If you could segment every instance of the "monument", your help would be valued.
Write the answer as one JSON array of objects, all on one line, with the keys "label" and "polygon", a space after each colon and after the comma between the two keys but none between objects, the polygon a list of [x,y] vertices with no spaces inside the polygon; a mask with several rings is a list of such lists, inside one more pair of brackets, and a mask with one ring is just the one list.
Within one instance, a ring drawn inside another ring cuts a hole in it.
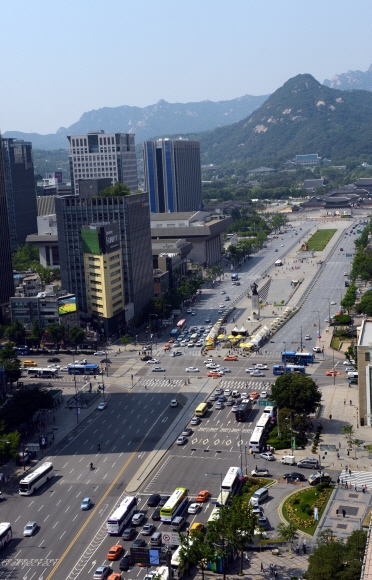
[{"label": "monument", "polygon": [[257,290],[258,286],[257,285],[254,281],[251,285],[251,318],[255,320],[259,320],[260,316],[259,295]]}]

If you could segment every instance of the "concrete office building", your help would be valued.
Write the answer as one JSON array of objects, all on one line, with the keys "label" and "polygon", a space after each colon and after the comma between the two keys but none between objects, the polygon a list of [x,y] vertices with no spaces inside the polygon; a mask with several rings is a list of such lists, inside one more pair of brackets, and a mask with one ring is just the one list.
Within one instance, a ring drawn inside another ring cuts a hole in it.
[{"label": "concrete office building", "polygon": [[36,222],[37,212],[36,192],[34,181],[34,170],[32,158],[32,143],[12,138],[1,139],[2,146],[4,170],[10,235],[12,251],[16,250],[18,245],[25,244],[27,235],[35,232],[37,228]]},{"label": "concrete office building", "polygon": [[[0,146],[0,322],[3,323],[9,321],[10,317],[9,302],[10,298],[14,293],[14,287],[12,261],[10,234],[8,218],[7,199],[6,195],[5,178],[3,162],[2,148]],[[0,141],[1,143],[1,134]]]},{"label": "concrete office building", "polygon": [[54,213],[49,215],[42,215],[37,217],[37,234],[28,235],[26,241],[39,247],[39,256],[40,264],[45,267],[51,267],[49,268],[59,267],[58,237],[56,216]]},{"label": "concrete office building", "polygon": [[163,139],[155,141],[144,141],[143,146],[144,174],[145,178],[145,189],[149,192],[150,202],[150,211],[154,213],[177,212],[188,212],[202,209],[202,195],[200,149],[200,143],[196,141]]},{"label": "concrete office building", "polygon": [[133,318],[134,314],[140,314],[143,308],[154,295],[149,206],[147,193],[139,193],[122,197],[102,197],[84,198],[76,196],[56,197],[55,201],[57,218],[58,240],[62,286],[72,293],[76,294],[79,310],[83,321],[90,322],[91,318],[88,310],[85,273],[81,230],[84,225],[101,224],[118,224],[121,249],[121,265],[124,288],[124,299],[125,321],[127,325]]},{"label": "concrete office building", "polygon": [[44,330],[50,324],[55,323],[64,325],[67,330],[79,324],[79,319],[76,304],[76,299],[74,295],[58,293],[57,295],[46,292],[40,292],[37,296],[19,297],[14,297],[10,298],[11,316],[12,323],[17,320],[23,324],[26,330],[31,331],[33,323],[37,321]]},{"label": "concrete office building", "polygon": [[358,408],[359,412],[359,416],[357,416],[357,422],[362,426],[367,425],[372,427],[372,320],[364,319],[358,329],[357,355],[358,359],[358,389],[359,403]]},{"label": "concrete office building", "polygon": [[105,335],[121,334],[124,328],[125,319],[124,312],[124,293],[122,259],[120,245],[119,229],[117,223],[112,224],[83,226],[81,232],[83,249],[87,303],[87,313],[91,316],[93,328],[103,330]]},{"label": "concrete office building", "polygon": [[79,180],[109,178],[112,185],[116,182],[126,184],[131,192],[138,191],[137,164],[135,148],[135,134],[117,133],[106,133],[102,131],[93,131],[83,135],[68,136],[69,144],[69,158],[72,193],[79,194]]}]

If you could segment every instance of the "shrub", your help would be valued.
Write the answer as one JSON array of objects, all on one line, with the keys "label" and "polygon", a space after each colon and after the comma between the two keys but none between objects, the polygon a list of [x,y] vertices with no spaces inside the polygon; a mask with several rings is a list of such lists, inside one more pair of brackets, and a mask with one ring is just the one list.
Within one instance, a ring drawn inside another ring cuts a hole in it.
[{"label": "shrub", "polygon": [[319,493],[320,492],[325,489],[329,487],[329,483],[327,482],[323,482],[316,485],[316,489]]},{"label": "shrub", "polygon": [[296,505],[300,503],[300,502],[299,498],[295,498],[292,502],[293,505]]},{"label": "shrub", "polygon": [[305,513],[305,514],[309,514],[310,510],[311,509],[309,504],[305,502],[300,505],[300,507],[301,511]]}]

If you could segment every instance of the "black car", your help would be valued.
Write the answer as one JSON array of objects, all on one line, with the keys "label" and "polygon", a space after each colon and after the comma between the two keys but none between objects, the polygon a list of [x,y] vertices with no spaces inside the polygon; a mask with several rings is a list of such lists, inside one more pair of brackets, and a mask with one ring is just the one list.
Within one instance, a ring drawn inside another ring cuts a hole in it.
[{"label": "black car", "polygon": [[156,508],[153,512],[151,516],[151,519],[154,521],[160,521],[160,508]]},{"label": "black car", "polygon": [[305,477],[302,473],[296,472],[291,472],[293,473],[284,474],[284,479],[292,479],[296,480],[297,479],[301,481],[305,481],[306,478]]},{"label": "black car", "polygon": [[137,533],[135,528],[130,527],[125,529],[124,530],[122,537],[123,540],[131,540],[133,536]]},{"label": "black car", "polygon": [[148,355],[141,357],[141,361],[147,361],[152,359],[152,356]]},{"label": "black car", "polygon": [[51,358],[50,359],[49,357],[48,362],[53,363],[58,363],[60,362],[60,358],[54,357]]},{"label": "black car", "polygon": [[160,501],[158,505],[162,506],[160,507],[164,506],[166,502],[167,502],[170,497],[169,495],[162,495],[160,499]]},{"label": "black car", "polygon": [[209,409],[213,408],[213,405],[211,401],[207,401],[206,404],[207,404],[207,408]]},{"label": "black car", "polygon": [[130,554],[126,554],[121,560],[119,565],[119,569],[122,571],[128,571],[130,566],[134,565],[134,562]]},{"label": "black car", "polygon": [[142,539],[137,539],[133,542],[132,546],[133,548],[140,547],[145,547],[146,545],[146,541]]},{"label": "black car", "polygon": [[147,505],[150,507],[154,507],[158,506],[159,502],[160,502],[161,498],[160,494],[155,493],[150,496],[147,501]]},{"label": "black car", "polygon": [[106,363],[111,364],[111,360],[109,358],[105,359],[106,358],[102,359],[101,358],[101,362],[100,360],[101,364],[102,364]]}]

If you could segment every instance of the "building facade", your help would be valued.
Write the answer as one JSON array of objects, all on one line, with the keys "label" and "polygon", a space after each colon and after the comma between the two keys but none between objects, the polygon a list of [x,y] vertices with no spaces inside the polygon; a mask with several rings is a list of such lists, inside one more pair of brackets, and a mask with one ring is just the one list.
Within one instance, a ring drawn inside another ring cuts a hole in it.
[{"label": "building facade", "polygon": [[81,317],[89,322],[91,317],[88,313],[85,272],[81,231],[84,225],[99,224],[118,224],[121,250],[121,265],[124,290],[125,315],[126,325],[133,319],[134,314],[140,314],[143,308],[154,295],[149,206],[147,193],[139,193],[122,197],[104,197],[82,198],[77,196],[55,197],[56,208],[60,262],[62,286],[76,295]]},{"label": "building facade", "polygon": [[79,180],[99,178],[110,178],[112,185],[116,182],[126,184],[130,191],[134,192],[138,190],[137,169],[137,164],[135,148],[135,134],[117,133],[106,133],[102,131],[93,131],[83,135],[68,136],[69,144],[69,158],[72,193],[79,194]]},{"label": "building facade", "polygon": [[[0,266],[0,322],[3,323],[10,320],[9,299],[14,293],[14,286],[10,235],[6,192],[4,168],[3,161],[2,149],[0,146]],[[1,143],[1,134],[0,141]]]},{"label": "building facade", "polygon": [[27,331],[31,331],[33,323],[37,321],[44,330],[49,324],[54,323],[63,324],[67,330],[79,324],[79,319],[76,304],[76,299],[74,295],[66,294],[62,296],[55,295],[44,292],[40,292],[37,296],[21,297],[12,297],[10,300],[11,318],[12,322],[17,321],[21,322]]},{"label": "building facade", "polygon": [[200,158],[200,141],[174,140],[164,139],[155,141],[144,141],[143,146],[144,174],[145,178],[145,189],[149,192],[150,202],[150,212],[155,213],[196,211],[202,209],[201,163]]},{"label": "building facade", "polygon": [[124,304],[124,293],[122,259],[118,223],[113,224],[84,226],[81,231],[83,250],[87,303],[87,311],[92,320],[93,327],[106,335],[121,334],[124,328],[125,321]]},{"label": "building facade", "polygon": [[56,214],[51,214],[49,215],[42,215],[37,217],[37,234],[28,235],[26,239],[27,242],[38,246],[39,250],[39,254],[40,264],[45,267],[51,267],[49,268],[59,267],[58,235],[57,230]]},{"label": "building facade", "polygon": [[32,158],[32,143],[12,138],[1,139],[2,147],[9,224],[12,251],[16,250],[18,245],[25,244],[27,235],[35,232],[37,228],[36,223],[37,211],[36,192],[34,180],[34,170]]}]

